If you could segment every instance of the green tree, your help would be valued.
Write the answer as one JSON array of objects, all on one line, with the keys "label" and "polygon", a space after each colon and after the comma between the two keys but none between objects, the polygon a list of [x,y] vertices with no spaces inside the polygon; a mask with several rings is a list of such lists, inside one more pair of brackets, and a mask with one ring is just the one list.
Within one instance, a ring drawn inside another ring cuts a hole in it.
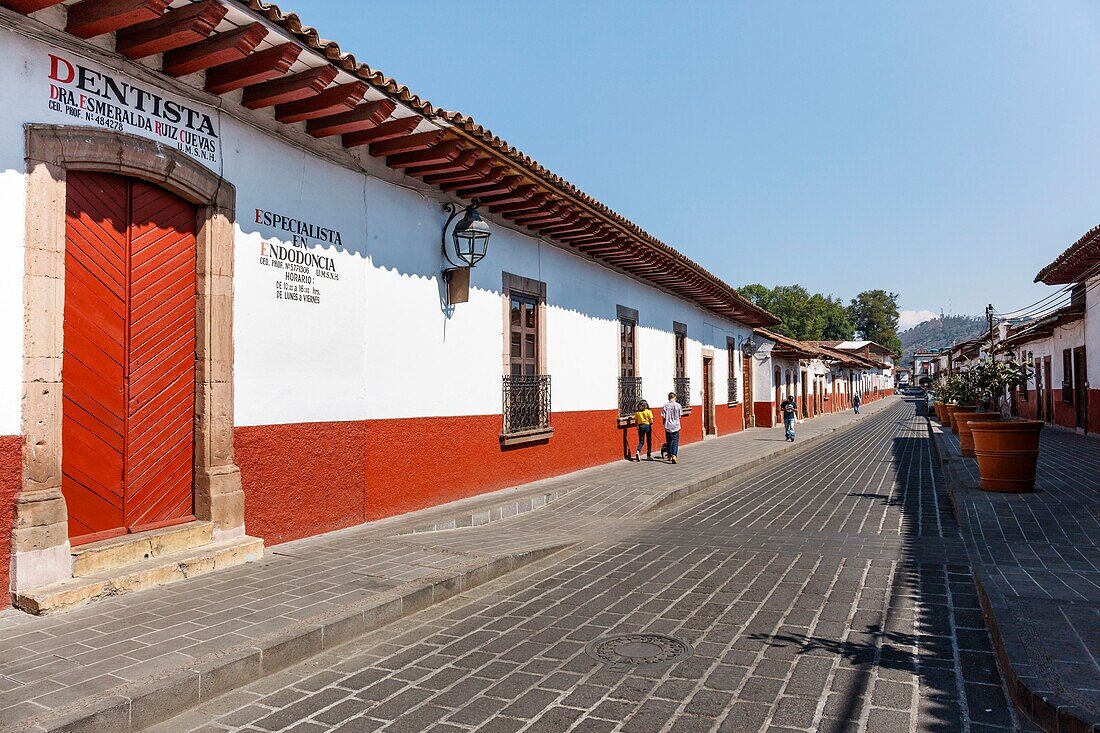
[{"label": "green tree", "polygon": [[840,341],[852,339],[854,328],[847,309],[839,298],[816,294],[811,299],[813,308],[821,312],[823,317],[823,324],[820,334],[814,340],[835,340]]},{"label": "green tree", "polygon": [[799,340],[843,340],[851,338],[853,330],[847,311],[840,299],[820,294],[811,294],[801,285],[777,285],[771,289],[757,283],[739,288],[740,293],[755,304],[767,310],[783,321],[772,329],[776,332]]},{"label": "green tree", "polygon": [[851,323],[863,338],[880,344],[900,355],[902,348],[897,329],[899,314],[897,303],[898,294],[878,289],[861,292],[852,300],[848,310]]}]

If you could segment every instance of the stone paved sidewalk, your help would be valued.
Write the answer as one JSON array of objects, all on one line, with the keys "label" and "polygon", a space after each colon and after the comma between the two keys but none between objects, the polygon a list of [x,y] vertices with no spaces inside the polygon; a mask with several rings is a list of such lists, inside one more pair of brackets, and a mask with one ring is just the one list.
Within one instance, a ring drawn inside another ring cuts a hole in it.
[{"label": "stone paved sidewalk", "polygon": [[[215,696],[286,667],[592,535],[606,536],[631,530],[631,518],[718,483],[862,421],[897,402],[889,398],[866,406],[862,417],[846,413],[822,416],[799,425],[799,443],[785,443],[781,429],[756,430],[685,446],[680,464],[619,462],[408,515],[270,548],[260,562],[137,594],[102,600],[88,607],[48,617],[31,617],[16,611],[0,612],[0,730],[137,730]],[[425,531],[456,526],[473,527],[462,532]]]},{"label": "stone paved sidewalk", "polygon": [[981,491],[975,459],[962,458],[957,437],[933,424],[931,428],[944,468],[999,655],[1018,707],[1046,731],[1100,731],[1100,441],[1057,430],[1043,431],[1036,493],[1017,495]]}]

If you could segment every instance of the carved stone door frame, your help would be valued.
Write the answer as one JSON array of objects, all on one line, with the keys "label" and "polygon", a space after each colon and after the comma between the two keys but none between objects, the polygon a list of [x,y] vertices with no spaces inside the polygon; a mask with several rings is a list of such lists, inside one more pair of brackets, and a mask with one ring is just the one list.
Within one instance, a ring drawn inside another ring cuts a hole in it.
[{"label": "carved stone door frame", "polygon": [[72,577],[66,506],[61,490],[61,453],[63,321],[64,308],[66,172],[72,170],[100,171],[145,180],[176,194],[197,206],[197,258],[194,494],[196,518],[213,522],[217,541],[244,536],[244,496],[233,452],[233,340],[232,333],[235,188],[210,170],[175,149],[135,136],[96,128],[30,124],[25,127],[26,181],[26,214],[24,292],[24,368],[22,405],[23,461],[22,491],[16,496],[12,554],[11,591],[18,592]]}]

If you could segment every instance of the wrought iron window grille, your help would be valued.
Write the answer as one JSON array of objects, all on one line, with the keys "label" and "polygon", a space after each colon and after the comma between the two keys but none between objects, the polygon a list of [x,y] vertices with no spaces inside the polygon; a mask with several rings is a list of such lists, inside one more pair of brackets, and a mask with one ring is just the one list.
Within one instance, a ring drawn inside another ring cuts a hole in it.
[{"label": "wrought iron window grille", "polygon": [[642,377],[619,377],[618,386],[618,397],[619,415],[622,417],[632,416],[635,412],[638,404],[643,398],[642,393]]},{"label": "wrought iron window grille", "polygon": [[740,401],[740,397],[738,387],[738,383],[737,379],[732,377],[727,379],[727,404],[731,405],[736,404]]},{"label": "wrought iron window grille", "polygon": [[512,434],[530,431],[549,429],[551,416],[551,375],[504,375],[503,380],[502,400],[503,434]]},{"label": "wrought iron window grille", "polygon": [[677,402],[681,405],[684,410],[689,410],[691,405],[690,377],[675,377],[673,381]]}]

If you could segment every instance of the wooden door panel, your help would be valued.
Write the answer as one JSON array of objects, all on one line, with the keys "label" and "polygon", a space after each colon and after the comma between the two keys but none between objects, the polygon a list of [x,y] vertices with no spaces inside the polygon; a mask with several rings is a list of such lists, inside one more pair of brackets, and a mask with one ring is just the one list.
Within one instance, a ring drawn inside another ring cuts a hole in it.
[{"label": "wooden door panel", "polygon": [[131,225],[129,363],[126,484],[126,522],[130,528],[188,518],[192,510],[195,331],[195,209],[172,194],[140,182],[133,183],[133,219]]},{"label": "wooden door panel", "polygon": [[126,261],[127,243],[126,180],[103,174],[73,172],[67,175],[63,379],[62,460],[62,488],[68,508],[70,537],[77,538],[121,531],[123,524],[123,478],[125,407],[124,378],[126,314],[126,283],[119,266]]},{"label": "wooden door panel", "polygon": [[106,174],[72,172],[67,179],[66,274],[63,446],[63,488],[70,511],[70,536],[80,541],[188,519],[193,511],[193,441],[196,283],[195,208],[173,194],[144,183]]}]

